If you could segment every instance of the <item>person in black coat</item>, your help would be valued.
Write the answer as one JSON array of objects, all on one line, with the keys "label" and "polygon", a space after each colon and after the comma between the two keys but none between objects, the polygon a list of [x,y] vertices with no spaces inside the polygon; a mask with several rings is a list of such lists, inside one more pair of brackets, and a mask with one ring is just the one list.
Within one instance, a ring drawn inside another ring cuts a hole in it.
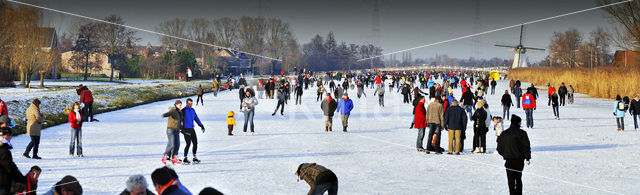
[{"label": "person in black coat", "polygon": [[555,119],[558,120],[559,120],[559,99],[558,95],[554,90],[553,93],[551,96],[552,107]]},{"label": "person in black coat", "polygon": [[0,116],[0,194],[11,194],[11,188],[15,183],[19,183],[26,184],[26,178],[20,171],[17,167],[13,160],[11,151],[10,151],[13,147],[10,142],[12,137],[12,130],[9,126],[10,120],[6,115]]},{"label": "person in black coat", "polygon": [[485,153],[486,149],[486,135],[488,131],[488,129],[485,121],[487,120],[488,115],[484,108],[484,102],[482,101],[478,101],[476,110],[472,117],[473,122],[474,120],[474,126],[473,124],[474,129],[473,148],[473,153]]},{"label": "person in black coat", "polygon": [[[513,106],[513,102],[508,90],[505,90],[505,94],[503,95],[501,99],[501,103],[503,108],[503,118],[508,119],[509,115],[510,115],[509,111],[511,106]],[[507,118],[504,117],[506,116]],[[517,99],[516,101],[518,101]]]},{"label": "person in black coat", "polygon": [[[467,88],[467,89],[463,94],[461,98],[461,101],[463,105],[463,107],[466,111],[468,116],[471,117],[472,115],[472,110],[476,110],[475,109],[473,106],[474,103],[476,98],[471,91],[470,88]],[[471,119],[472,118],[468,119],[471,120]]]},{"label": "person in black coat", "polygon": [[495,93],[495,88],[497,84],[498,83],[494,80],[496,79],[492,79],[490,84],[491,86],[491,95],[494,95]]},{"label": "person in black coat", "polygon": [[629,112],[631,116],[634,120],[634,124],[635,130],[638,130],[639,126],[637,121],[640,116],[640,95],[636,94],[633,100],[631,100],[629,108]]},{"label": "person in black coat", "polygon": [[239,91],[240,108],[241,110],[242,108],[242,102],[245,97],[245,90],[244,85],[241,85]]},{"label": "person in black coat", "polygon": [[521,126],[521,118],[516,115],[511,115],[511,126],[506,130],[501,133],[497,140],[497,151],[502,156],[505,161],[505,166],[507,174],[508,183],[510,194],[522,194],[522,182],[521,178],[525,160],[527,165],[530,165],[531,154],[529,138],[526,132],[520,128]]},{"label": "person in black coat", "polygon": [[299,83],[297,83],[297,85],[294,92],[295,92],[295,97],[296,105],[299,104],[301,104],[301,97],[303,93],[303,88],[301,84]]},{"label": "person in black coat", "polygon": [[559,105],[564,106],[565,106],[565,98],[568,93],[567,87],[565,86],[564,81],[559,88],[558,90],[559,100]]},{"label": "person in black coat", "polygon": [[[457,100],[453,99],[451,105],[446,110],[444,114],[444,128],[448,131],[449,139],[449,150],[448,154],[452,154],[455,148],[456,156],[457,154],[458,156],[463,149],[464,132],[466,131],[467,123],[467,116],[465,112],[458,104]],[[454,139],[455,141],[455,147],[454,146]]]},{"label": "person in black coat", "polygon": [[531,83],[530,87],[527,88],[527,91],[530,91],[534,98],[534,100],[537,100],[538,96],[537,88],[535,87],[533,83]]}]

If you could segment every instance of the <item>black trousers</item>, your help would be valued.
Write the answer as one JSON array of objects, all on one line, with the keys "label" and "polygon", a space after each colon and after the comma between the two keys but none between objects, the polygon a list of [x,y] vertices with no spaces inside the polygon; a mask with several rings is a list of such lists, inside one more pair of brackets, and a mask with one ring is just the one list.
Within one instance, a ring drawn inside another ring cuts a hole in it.
[{"label": "black trousers", "polygon": [[473,150],[475,150],[476,147],[480,147],[481,148],[486,152],[486,138],[487,130],[486,126],[485,128],[480,127],[482,128],[474,128],[473,146]]},{"label": "black trousers", "polygon": [[187,157],[191,144],[193,143],[193,147],[192,152],[194,157],[196,156],[197,148],[198,143],[196,134],[194,128],[186,128],[182,130],[182,131],[186,145],[184,151],[184,156]]},{"label": "black trousers", "polygon": [[318,93],[317,96],[317,100],[315,101],[318,101],[322,99],[322,93]]},{"label": "black trousers", "polygon": [[522,176],[522,171],[524,168],[524,159],[507,159],[505,162],[505,168],[506,168],[509,190],[510,194],[513,195],[521,195],[522,193],[522,189],[523,187],[521,178]]},{"label": "black trousers", "polygon": [[409,96],[408,98],[408,94],[403,94],[404,96],[403,103],[410,103]]},{"label": "black trousers", "polygon": [[202,95],[199,95],[197,96],[196,105],[198,105],[199,100],[203,106],[203,99]]},{"label": "black trousers", "polygon": [[26,148],[25,152],[24,153],[28,155],[33,148],[33,157],[39,156],[37,155],[40,142],[40,136],[30,136],[31,140],[31,141]]},{"label": "black trousers", "polygon": [[280,112],[283,116],[284,104],[286,102],[282,101],[278,101],[278,103],[276,109],[274,110],[274,114],[277,112],[278,108],[281,108],[281,111]]},{"label": "black trousers", "polygon": [[560,100],[559,105],[561,106],[565,106],[565,95],[560,95]]},{"label": "black trousers", "polygon": [[93,105],[92,107],[93,101],[90,102],[88,102],[84,103],[84,106],[82,110],[83,116],[83,121],[86,121],[93,120]]}]

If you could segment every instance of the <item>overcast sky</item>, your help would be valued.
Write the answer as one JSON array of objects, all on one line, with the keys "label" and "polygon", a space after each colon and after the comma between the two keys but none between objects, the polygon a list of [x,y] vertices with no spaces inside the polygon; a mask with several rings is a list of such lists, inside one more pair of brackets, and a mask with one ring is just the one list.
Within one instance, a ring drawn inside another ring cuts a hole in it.
[{"label": "overcast sky", "polygon": [[[48,7],[91,17],[102,18],[111,14],[121,15],[126,24],[146,29],[153,30],[162,21],[178,18],[190,19],[197,18],[214,19],[224,17],[259,16],[279,18],[288,23],[301,44],[308,42],[316,34],[326,35],[329,31],[333,31],[337,39],[348,43],[365,44],[376,42],[372,32],[374,0],[262,0],[262,9],[259,9],[259,0],[202,0],[180,1],[158,0],[122,0],[100,1],[74,0],[41,0],[35,2]],[[516,24],[598,6],[595,0],[538,0],[534,1],[516,0],[505,0],[481,1],[476,9],[476,0],[433,1],[429,0],[380,0],[379,24],[380,34],[378,38],[380,44],[386,53]],[[518,41],[519,28],[510,29],[479,36],[479,54],[473,51],[471,39],[464,39],[412,51],[412,56],[421,58],[444,54],[454,57],[463,58],[473,57],[480,58],[500,57],[505,58],[512,58],[512,53],[503,48],[493,47],[496,43],[516,45]],[[588,40],[588,32],[598,27],[611,28],[610,20],[604,11],[596,10],[533,24],[526,26],[524,46],[546,48],[554,31],[564,31],[570,28],[577,28]],[[69,25],[77,20],[75,16],[47,13],[49,23],[58,28],[60,33],[66,31]],[[158,36],[140,31],[137,35],[143,39],[138,44],[146,45],[148,41],[153,45],[159,45]],[[542,52],[530,52],[530,57],[533,61],[542,59],[546,54]]]}]

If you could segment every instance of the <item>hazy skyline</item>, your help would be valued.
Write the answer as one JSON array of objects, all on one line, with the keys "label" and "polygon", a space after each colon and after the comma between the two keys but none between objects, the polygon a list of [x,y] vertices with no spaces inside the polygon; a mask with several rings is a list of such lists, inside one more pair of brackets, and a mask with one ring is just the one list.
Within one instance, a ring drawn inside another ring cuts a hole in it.
[{"label": "hazy skyline", "polygon": [[[259,1],[239,0],[235,1],[203,0],[178,2],[165,0],[151,1],[144,0],[130,1],[92,1],[70,0],[34,1],[42,6],[96,18],[101,18],[113,14],[121,16],[127,25],[153,30],[160,22],[176,18],[190,19],[195,18],[215,19],[223,17],[239,18],[243,16],[258,16],[279,18],[288,23],[300,44],[306,43],[317,34],[324,36],[332,30],[339,42],[366,44],[378,42],[373,38],[373,0],[340,1],[336,0],[317,1],[301,0],[296,1],[276,0],[262,0],[262,9],[258,9]],[[401,1],[379,0],[379,43],[386,53],[507,26],[598,6],[596,1],[588,0],[544,1],[480,1],[476,10],[476,0],[447,1]],[[473,55],[471,38],[456,41],[411,51],[413,58],[433,57],[437,54],[460,58],[474,57],[479,58],[498,57],[508,59],[512,58],[512,53],[504,48],[493,47],[495,43],[514,45],[518,42],[519,28],[510,29],[479,36],[479,55]],[[548,21],[527,25],[524,40],[525,46],[546,48],[553,33],[575,28],[583,33],[583,40],[588,40],[588,33],[598,27],[610,28],[608,16],[602,9],[564,17]],[[69,31],[68,27],[80,18],[72,16],[44,11],[49,23],[59,29],[60,33]],[[153,45],[160,45],[157,35],[138,31],[137,36],[142,38],[138,45],[145,45],[149,42]],[[539,61],[547,55],[543,52],[530,52],[531,61]]]}]

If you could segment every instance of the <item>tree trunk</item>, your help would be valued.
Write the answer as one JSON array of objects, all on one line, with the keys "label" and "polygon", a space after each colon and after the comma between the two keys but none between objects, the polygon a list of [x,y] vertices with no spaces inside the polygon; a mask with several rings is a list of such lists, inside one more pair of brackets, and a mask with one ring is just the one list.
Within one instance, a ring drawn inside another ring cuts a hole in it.
[{"label": "tree trunk", "polygon": [[26,87],[30,88],[31,74],[27,73],[26,78]]},{"label": "tree trunk", "polygon": [[20,85],[25,85],[25,76],[24,71],[21,70],[20,73]]},{"label": "tree trunk", "polygon": [[86,57],[85,66],[84,80],[87,81],[88,73],[89,56],[89,53],[86,53],[85,56]]},{"label": "tree trunk", "polygon": [[40,87],[43,88],[44,88],[44,71],[40,71]]},{"label": "tree trunk", "polygon": [[109,59],[110,63],[111,61],[110,65],[111,69],[110,81],[113,81],[114,70],[114,66],[115,60],[114,60],[110,58]]}]

